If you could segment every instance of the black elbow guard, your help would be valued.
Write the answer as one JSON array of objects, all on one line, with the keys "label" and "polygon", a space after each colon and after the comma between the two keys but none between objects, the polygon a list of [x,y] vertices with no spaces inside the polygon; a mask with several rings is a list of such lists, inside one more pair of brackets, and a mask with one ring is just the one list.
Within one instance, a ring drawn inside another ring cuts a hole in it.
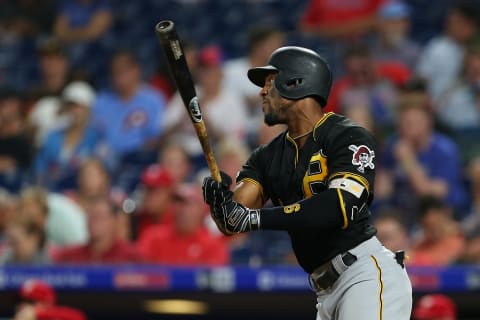
[{"label": "black elbow guard", "polygon": [[363,220],[369,216],[369,212],[367,203],[369,194],[367,188],[361,183],[354,179],[347,177],[339,177],[331,181],[329,185],[329,189],[333,189],[336,191],[339,203],[343,221],[342,225],[342,229],[346,229],[352,221],[354,224],[356,221]]}]

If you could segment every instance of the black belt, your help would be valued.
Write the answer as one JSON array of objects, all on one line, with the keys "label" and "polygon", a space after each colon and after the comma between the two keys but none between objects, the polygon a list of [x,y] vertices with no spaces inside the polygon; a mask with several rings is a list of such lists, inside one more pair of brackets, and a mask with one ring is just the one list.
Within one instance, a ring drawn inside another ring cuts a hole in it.
[{"label": "black belt", "polygon": [[335,267],[334,259],[341,259],[344,266],[349,267],[357,260],[356,256],[348,252],[340,255],[325,263],[313,271],[309,278],[315,290],[320,291],[326,290],[332,287],[335,282],[346,269],[339,266]]}]

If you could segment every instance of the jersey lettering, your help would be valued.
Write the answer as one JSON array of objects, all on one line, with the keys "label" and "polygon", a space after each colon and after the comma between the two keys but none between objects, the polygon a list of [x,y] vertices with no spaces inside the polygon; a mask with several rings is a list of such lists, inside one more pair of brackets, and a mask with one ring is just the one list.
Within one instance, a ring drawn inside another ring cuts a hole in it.
[{"label": "jersey lettering", "polygon": [[314,194],[316,194],[324,190],[326,185],[325,181],[328,175],[327,161],[327,157],[322,153],[321,149],[320,151],[312,155],[305,175],[303,181],[303,189],[305,198],[309,198]]},{"label": "jersey lettering", "polygon": [[289,205],[284,207],[284,213],[287,214],[294,213],[299,211],[301,207],[299,203],[294,203],[296,204]]}]

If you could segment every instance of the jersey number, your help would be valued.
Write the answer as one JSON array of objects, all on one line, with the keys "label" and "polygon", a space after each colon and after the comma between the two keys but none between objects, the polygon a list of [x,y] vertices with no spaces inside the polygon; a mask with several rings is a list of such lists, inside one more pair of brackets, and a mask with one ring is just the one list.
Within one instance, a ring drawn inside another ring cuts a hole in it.
[{"label": "jersey number", "polygon": [[294,213],[299,211],[301,207],[299,203],[294,203],[296,204],[289,205],[284,207],[284,213],[287,214]]},{"label": "jersey number", "polygon": [[303,186],[305,197],[308,198],[317,193],[321,192],[325,187],[325,180],[328,175],[327,160],[326,156],[322,154],[322,149],[320,151],[312,155],[305,175],[303,181]]}]

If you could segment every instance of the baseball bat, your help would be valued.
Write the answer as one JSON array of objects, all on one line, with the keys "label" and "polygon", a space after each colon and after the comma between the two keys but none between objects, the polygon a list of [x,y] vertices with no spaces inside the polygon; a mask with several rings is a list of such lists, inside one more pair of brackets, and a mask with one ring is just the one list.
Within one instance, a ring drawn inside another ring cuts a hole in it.
[{"label": "baseball bat", "polygon": [[159,22],[156,26],[155,30],[166,58],[169,69],[186,108],[189,114],[197,135],[202,147],[207,163],[213,178],[220,183],[221,180],[220,172],[216,162],[208,136],[205,124],[200,107],[199,102],[194,86],[193,80],[185,58],[181,42],[177,34],[174,23],[168,20]]}]

